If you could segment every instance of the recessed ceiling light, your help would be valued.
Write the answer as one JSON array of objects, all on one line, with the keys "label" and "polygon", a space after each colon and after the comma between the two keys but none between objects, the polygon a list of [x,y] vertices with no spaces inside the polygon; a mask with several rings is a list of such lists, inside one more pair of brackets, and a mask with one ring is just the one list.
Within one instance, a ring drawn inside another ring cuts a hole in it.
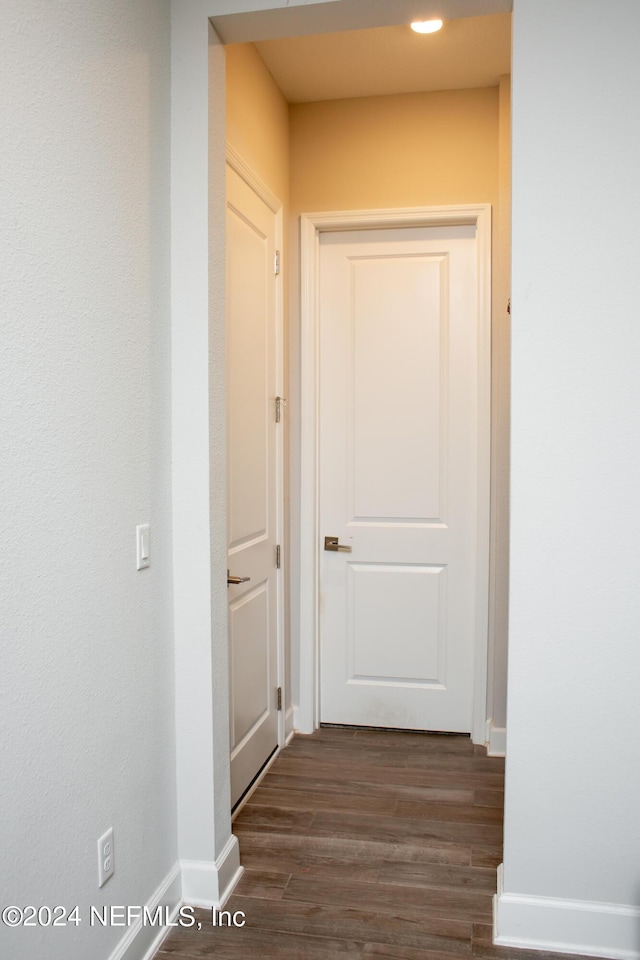
[{"label": "recessed ceiling light", "polygon": [[441,29],[443,25],[443,21],[439,19],[435,19],[431,20],[411,22],[411,27],[415,32],[423,34],[435,33]]}]

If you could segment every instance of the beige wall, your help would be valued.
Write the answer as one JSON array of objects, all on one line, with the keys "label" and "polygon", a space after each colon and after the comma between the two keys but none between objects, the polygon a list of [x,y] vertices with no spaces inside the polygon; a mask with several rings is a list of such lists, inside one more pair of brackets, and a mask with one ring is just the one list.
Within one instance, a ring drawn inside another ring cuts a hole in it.
[{"label": "beige wall", "polygon": [[286,206],[289,195],[289,106],[252,43],[225,46],[226,60],[226,107],[227,141],[239,153],[254,172]]},{"label": "beige wall", "polygon": [[498,202],[498,131],[499,101],[497,88],[410,94],[292,105],[290,109],[291,123],[291,193],[292,213],[329,210],[474,202]]},{"label": "beige wall", "polygon": [[[499,729],[505,727],[508,558],[508,465],[509,333],[506,306],[509,278],[509,85],[506,77],[499,87],[388,96],[292,105],[290,109],[291,159],[291,256],[297,257],[299,216],[303,212],[490,202],[493,209],[493,273],[494,279],[492,365],[492,538],[490,616],[491,631],[488,694],[488,715]],[[291,318],[290,335],[292,412],[298,408],[299,372],[298,263],[291,263]],[[298,451],[299,434],[297,421],[292,423],[292,451]],[[298,486],[294,453],[292,484],[294,506]],[[292,531],[298,530],[299,517],[292,515]],[[295,598],[298,588],[294,579],[292,591]],[[291,544],[295,552],[295,532]]]}]

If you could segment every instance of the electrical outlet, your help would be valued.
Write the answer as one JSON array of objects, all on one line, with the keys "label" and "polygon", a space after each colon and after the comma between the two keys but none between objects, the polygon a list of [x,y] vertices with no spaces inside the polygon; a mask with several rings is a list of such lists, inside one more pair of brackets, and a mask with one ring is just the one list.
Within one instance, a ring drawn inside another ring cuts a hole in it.
[{"label": "electrical outlet", "polygon": [[109,828],[97,841],[98,851],[98,870],[99,888],[104,885],[114,872],[114,855],[113,828]]}]

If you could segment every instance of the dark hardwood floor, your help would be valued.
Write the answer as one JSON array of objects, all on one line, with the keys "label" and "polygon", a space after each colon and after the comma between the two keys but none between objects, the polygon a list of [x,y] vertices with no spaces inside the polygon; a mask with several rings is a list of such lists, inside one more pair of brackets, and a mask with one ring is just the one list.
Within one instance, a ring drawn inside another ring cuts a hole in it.
[{"label": "dark hardwood floor", "polygon": [[556,955],[493,947],[491,940],[492,897],[496,889],[496,869],[502,858],[503,759],[487,757],[484,748],[475,747],[466,736],[323,728],[310,737],[298,736],[284,749],[234,821],[245,872],[224,910],[244,913],[245,926],[213,926],[209,911],[198,911],[201,930],[178,928],[165,940],[155,960],[184,960],[209,957],[221,960],[353,960],[453,960],[457,957],[475,957],[490,960],[549,960]]}]

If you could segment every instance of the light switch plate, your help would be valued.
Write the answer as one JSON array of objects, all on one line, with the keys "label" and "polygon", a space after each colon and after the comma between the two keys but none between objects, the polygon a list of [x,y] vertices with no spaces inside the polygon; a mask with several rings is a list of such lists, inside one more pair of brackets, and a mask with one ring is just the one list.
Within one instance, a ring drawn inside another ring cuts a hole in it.
[{"label": "light switch plate", "polygon": [[150,535],[149,524],[136,525],[136,547],[137,569],[140,570],[149,567],[150,563]]}]

